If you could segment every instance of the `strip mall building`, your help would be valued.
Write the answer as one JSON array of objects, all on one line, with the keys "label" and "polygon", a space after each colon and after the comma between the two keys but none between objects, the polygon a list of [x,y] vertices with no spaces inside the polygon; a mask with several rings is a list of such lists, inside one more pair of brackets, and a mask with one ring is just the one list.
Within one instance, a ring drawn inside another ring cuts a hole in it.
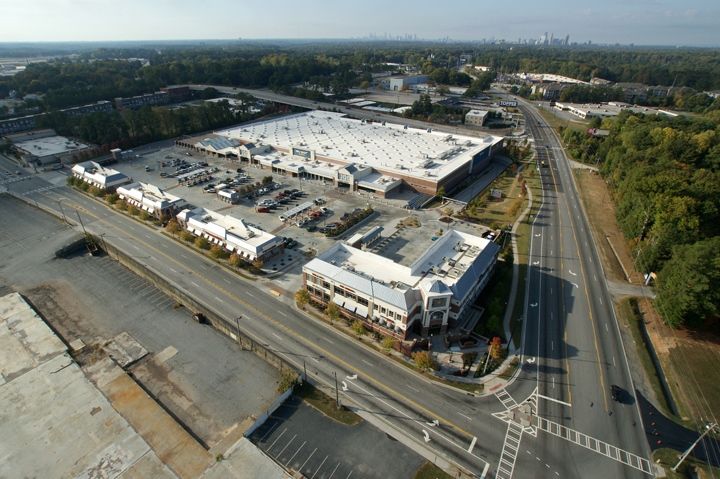
[{"label": "strip mall building", "polygon": [[[504,138],[491,136],[481,138],[452,135],[427,129],[417,129],[401,124],[351,119],[340,113],[319,111],[312,111],[215,132],[214,137],[230,140],[223,143],[222,156],[235,158],[268,170],[271,174],[297,177],[320,181],[355,191],[361,190],[383,197],[404,189],[434,195],[441,189],[449,191],[469,177],[476,175],[486,168],[495,154],[502,150]],[[178,146],[214,154],[219,154],[209,138],[177,140]],[[251,145],[251,155],[246,145]]]}]

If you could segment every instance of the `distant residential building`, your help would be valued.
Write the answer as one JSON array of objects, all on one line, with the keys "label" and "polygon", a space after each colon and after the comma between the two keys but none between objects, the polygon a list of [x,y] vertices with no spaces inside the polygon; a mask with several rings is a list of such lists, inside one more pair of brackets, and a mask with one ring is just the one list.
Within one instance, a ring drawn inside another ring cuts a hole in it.
[{"label": "distant residential building", "polygon": [[[13,118],[4,120],[0,120],[0,135],[31,130],[36,128],[37,120],[45,114],[37,114],[17,118]],[[87,105],[60,110],[62,112],[74,116],[79,116],[99,112],[110,112],[113,110],[112,105],[109,101],[99,101],[99,102]]]},{"label": "distant residential building", "polygon": [[130,183],[130,179],[121,172],[105,167],[96,162],[88,161],[89,162],[79,163],[73,166],[72,171],[73,176],[83,181],[99,188],[103,188],[110,192],[114,191],[118,187]]},{"label": "distant residential building", "polygon": [[161,91],[159,92],[145,94],[128,98],[115,98],[115,106],[118,110],[129,109],[137,109],[146,106],[154,106],[167,104],[169,100],[169,93]]},{"label": "distant residential building", "polygon": [[113,111],[111,102],[102,100],[104,101],[99,101],[93,104],[86,105],[60,110],[60,111],[73,116],[80,116],[93,113],[100,112],[108,113]]},{"label": "distant residential building", "polygon": [[648,88],[646,85],[639,83],[618,83],[614,86],[621,88],[623,91],[624,97],[624,101],[630,103],[634,103],[641,102],[647,100],[647,96]]},{"label": "distant residential building", "polygon": [[534,84],[531,90],[533,94],[538,94],[542,95],[543,100],[554,100],[559,99],[561,93],[569,85],[558,83],[544,83],[540,83]]},{"label": "distant residential building", "polygon": [[177,214],[177,219],[182,228],[199,237],[205,237],[211,245],[219,245],[229,252],[238,254],[241,258],[249,262],[266,261],[284,252],[284,243],[280,238],[248,224],[243,220],[202,208],[197,208],[193,210],[186,209]]},{"label": "distant residential building", "polygon": [[110,150],[110,152],[114,160],[119,161],[117,162],[124,161],[128,161],[132,160],[135,156],[133,150],[124,151],[118,148]]}]

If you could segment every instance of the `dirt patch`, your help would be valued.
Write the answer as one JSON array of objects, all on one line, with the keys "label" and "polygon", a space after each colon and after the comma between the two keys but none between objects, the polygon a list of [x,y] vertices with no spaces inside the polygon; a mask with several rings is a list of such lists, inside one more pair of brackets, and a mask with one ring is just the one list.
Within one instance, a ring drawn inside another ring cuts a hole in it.
[{"label": "dirt patch", "polygon": [[630,278],[630,282],[634,284],[642,284],[643,280],[642,275],[633,269],[633,260],[624,238],[617,225],[615,217],[615,206],[610,197],[605,182],[597,172],[589,170],[573,170],[578,186],[578,191],[585,207],[585,211],[592,228],[592,233],[603,263],[608,279],[621,282],[627,282],[626,272]]}]

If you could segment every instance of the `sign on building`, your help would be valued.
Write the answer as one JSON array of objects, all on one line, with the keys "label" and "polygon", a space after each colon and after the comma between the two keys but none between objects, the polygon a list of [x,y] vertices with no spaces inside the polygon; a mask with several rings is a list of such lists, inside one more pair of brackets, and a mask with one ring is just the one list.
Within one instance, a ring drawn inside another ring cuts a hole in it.
[{"label": "sign on building", "polygon": [[517,107],[517,101],[500,101],[500,106],[507,107]]}]

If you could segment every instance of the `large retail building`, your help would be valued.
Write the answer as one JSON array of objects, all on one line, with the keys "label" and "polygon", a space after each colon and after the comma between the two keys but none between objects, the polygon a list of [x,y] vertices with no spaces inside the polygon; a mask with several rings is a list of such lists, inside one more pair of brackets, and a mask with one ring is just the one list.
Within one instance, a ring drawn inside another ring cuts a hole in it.
[{"label": "large retail building", "polygon": [[[355,191],[362,190],[382,197],[404,189],[434,195],[442,189],[449,191],[469,177],[477,174],[488,166],[492,157],[503,148],[503,138],[490,135],[482,138],[453,135],[382,121],[357,120],[335,112],[312,111],[215,132],[215,137],[229,140],[215,146],[209,138],[201,141],[178,140],[179,146],[246,160],[277,175],[285,175],[323,181]],[[242,145],[235,147],[233,139]]]}]

